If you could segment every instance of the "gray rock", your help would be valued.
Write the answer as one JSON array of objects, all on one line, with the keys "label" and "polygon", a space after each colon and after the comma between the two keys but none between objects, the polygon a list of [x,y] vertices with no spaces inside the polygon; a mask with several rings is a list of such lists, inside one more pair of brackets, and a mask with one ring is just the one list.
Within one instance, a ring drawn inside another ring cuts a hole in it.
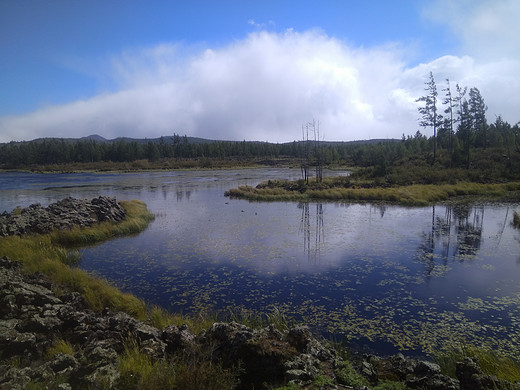
[{"label": "gray rock", "polygon": [[39,234],[48,233],[54,230],[70,229],[75,226],[84,227],[91,226],[97,223],[107,221],[120,222],[126,218],[126,213],[119,203],[116,202],[115,198],[104,196],[100,196],[91,200],[81,199],[77,199],[69,197],[52,204],[45,208],[38,204],[33,204],[19,212],[5,213],[0,214],[0,236],[18,235],[27,234]]}]

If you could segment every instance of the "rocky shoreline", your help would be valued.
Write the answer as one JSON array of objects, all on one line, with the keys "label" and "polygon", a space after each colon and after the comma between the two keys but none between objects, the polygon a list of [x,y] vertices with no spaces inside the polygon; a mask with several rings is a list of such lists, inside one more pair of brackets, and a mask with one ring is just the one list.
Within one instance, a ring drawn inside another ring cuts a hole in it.
[{"label": "rocky shoreline", "polygon": [[[305,325],[281,330],[272,325],[259,329],[254,329],[235,322],[217,322],[197,335],[186,326],[171,325],[163,329],[158,329],[127,314],[106,309],[100,312],[91,311],[80,293],[68,291],[40,274],[28,275],[22,272],[21,264],[6,257],[0,257],[0,389],[25,389],[29,387],[51,389],[126,389],[121,372],[121,358],[130,344],[134,345],[152,361],[180,361],[194,356],[234,373],[237,390],[274,389],[278,387],[312,389],[424,389],[429,390],[520,389],[520,386],[483,374],[476,361],[467,359],[457,364],[456,378],[444,376],[436,363],[407,358],[400,354],[389,357],[366,355],[352,363],[326,342],[318,340]],[[70,204],[75,212],[82,209],[75,200],[67,198],[61,204]],[[68,351],[58,351],[54,348],[59,342],[70,346]],[[81,202],[95,208],[98,203],[94,200]],[[89,214],[89,218],[101,221],[102,217]],[[31,207],[43,216],[42,207]],[[113,202],[100,197],[112,209]],[[20,223],[24,232],[32,231],[27,226]],[[67,218],[62,215],[58,219],[75,220],[75,216]],[[19,215],[30,215],[31,211],[22,211]],[[78,213],[86,217],[86,210]]]},{"label": "rocky shoreline", "polygon": [[75,226],[82,227],[88,227],[100,222],[108,221],[119,222],[125,219],[126,215],[125,211],[114,197],[100,196],[91,200],[69,197],[44,207],[37,203],[23,209],[16,209],[10,213],[4,211],[0,216],[0,237],[12,235],[35,234],[42,234],[49,233],[56,229],[70,229]]}]

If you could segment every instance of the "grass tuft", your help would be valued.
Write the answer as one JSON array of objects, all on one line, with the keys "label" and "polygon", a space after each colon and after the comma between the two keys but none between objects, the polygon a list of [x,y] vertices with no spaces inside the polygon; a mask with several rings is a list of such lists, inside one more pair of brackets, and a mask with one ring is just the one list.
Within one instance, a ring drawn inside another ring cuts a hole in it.
[{"label": "grass tuft", "polygon": [[151,357],[140,350],[136,342],[129,342],[125,347],[125,351],[119,358],[119,367],[120,377],[118,381],[118,388],[131,389],[161,389],[174,388],[176,381],[176,375],[171,363],[164,360],[152,361]]},{"label": "grass tuft", "polygon": [[485,375],[493,375],[500,379],[512,382],[520,382],[520,362],[506,356],[501,355],[494,351],[486,348],[462,345],[463,346],[439,353],[435,355],[435,361],[440,365],[442,373],[455,378],[456,363],[462,361],[467,357],[475,359]]},{"label": "grass tuft", "polygon": [[210,390],[223,390],[236,388],[236,374],[229,370],[223,369],[221,365],[207,360],[177,361],[160,359],[155,361],[140,348],[135,341],[127,342],[124,353],[120,356],[118,388],[131,389],[144,389],[153,390],[157,389]]},{"label": "grass tuft", "polygon": [[340,362],[336,368],[335,372],[338,383],[344,385],[351,386],[357,388],[362,388],[369,384],[366,378],[365,378],[360,374],[356,371],[350,362],[345,360]]},{"label": "grass tuft", "polygon": [[73,347],[69,342],[62,339],[57,339],[54,344],[47,350],[46,357],[47,360],[52,360],[56,355],[60,353],[73,356],[75,352]]}]

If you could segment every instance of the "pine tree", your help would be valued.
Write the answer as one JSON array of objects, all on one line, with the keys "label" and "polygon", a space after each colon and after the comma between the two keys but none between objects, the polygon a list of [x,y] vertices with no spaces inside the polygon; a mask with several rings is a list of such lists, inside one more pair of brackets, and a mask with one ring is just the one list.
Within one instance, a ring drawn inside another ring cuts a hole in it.
[{"label": "pine tree", "polygon": [[437,140],[437,129],[442,123],[443,118],[441,114],[438,114],[437,106],[438,94],[436,85],[432,71],[429,73],[429,80],[424,84],[426,85],[425,90],[428,94],[417,99],[416,102],[424,102],[424,107],[418,107],[418,112],[422,115],[419,124],[423,127],[433,127],[433,164],[436,160]]},{"label": "pine tree", "polygon": [[488,142],[487,135],[487,128],[488,126],[485,114],[488,108],[485,104],[480,92],[475,86],[469,90],[469,110],[471,114],[472,120],[472,127],[477,137],[477,146],[487,147]]}]

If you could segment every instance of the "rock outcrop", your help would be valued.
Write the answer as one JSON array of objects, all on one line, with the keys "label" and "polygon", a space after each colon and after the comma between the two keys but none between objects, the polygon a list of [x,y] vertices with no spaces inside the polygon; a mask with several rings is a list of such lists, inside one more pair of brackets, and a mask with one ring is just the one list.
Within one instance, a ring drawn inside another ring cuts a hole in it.
[{"label": "rock outcrop", "polygon": [[83,199],[78,199],[69,197],[52,204],[47,207],[43,207],[39,204],[33,204],[26,208],[22,209],[16,209],[9,214],[6,210],[0,216],[0,238],[11,235],[34,234],[41,234],[48,233],[55,229],[69,229],[76,226],[83,227],[91,226],[97,223],[107,221],[119,222],[125,219],[126,215],[125,211],[114,197],[100,196],[91,200]]},{"label": "rock outcrop", "polygon": [[[239,367],[237,389],[275,388],[292,382],[306,389],[359,389],[371,387],[357,386],[339,372],[345,363],[334,349],[318,341],[306,326],[297,326],[285,331],[280,331],[272,325],[261,329],[252,329],[242,324],[218,322],[198,335],[193,334],[187,326],[170,326],[161,331],[124,313],[115,313],[108,310],[96,313],[88,309],[79,293],[64,293],[58,296],[53,291],[53,285],[41,275],[24,275],[19,264],[3,256],[0,260],[0,389],[26,389],[31,383],[54,389],[119,388],[119,357],[129,342],[135,343],[152,361],[160,359],[174,359],[199,351],[206,351],[206,356],[227,368]],[[398,355],[386,358],[367,355],[358,365],[356,373],[369,386],[376,386],[381,379],[389,378],[403,382],[411,389],[517,389],[518,386],[483,374],[475,361],[467,359],[457,365],[457,379],[447,377],[441,374],[439,366],[431,362],[414,360]],[[71,351],[50,353],[59,341],[71,346]],[[327,385],[315,387],[318,380]]]}]

